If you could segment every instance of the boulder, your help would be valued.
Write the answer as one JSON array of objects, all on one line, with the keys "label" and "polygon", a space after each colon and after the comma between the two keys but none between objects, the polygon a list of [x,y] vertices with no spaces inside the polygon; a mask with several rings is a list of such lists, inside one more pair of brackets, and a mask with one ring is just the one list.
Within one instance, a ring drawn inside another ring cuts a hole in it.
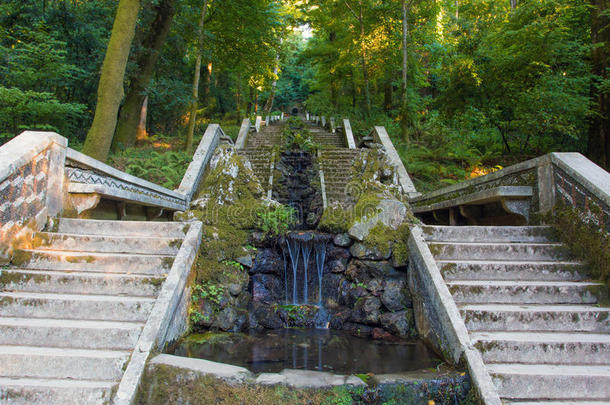
[{"label": "boulder", "polygon": [[327,266],[329,266],[328,267],[332,273],[342,273],[346,270],[347,264],[347,259],[341,258],[329,262]]},{"label": "boulder", "polygon": [[283,298],[284,292],[282,287],[282,283],[279,278],[268,274],[256,274],[251,277],[252,285],[252,297],[253,301],[269,304],[279,301]]},{"label": "boulder", "polygon": [[388,260],[391,255],[391,249],[388,249],[386,253],[381,251],[376,247],[369,247],[360,242],[353,244],[350,250],[351,255],[355,257],[360,259],[371,260]]},{"label": "boulder", "polygon": [[355,305],[351,315],[350,320],[357,323],[361,323],[370,325],[374,325],[378,324],[380,314],[381,302],[378,298],[373,296],[368,296],[370,297],[362,298],[357,301]]},{"label": "boulder", "polygon": [[389,227],[395,230],[405,219],[407,215],[407,207],[400,201],[392,199],[383,199],[378,204],[376,208],[378,212],[377,214],[369,216],[355,223],[349,230],[349,235],[353,238],[359,241],[363,241],[369,234],[371,230],[379,223]]},{"label": "boulder", "polygon": [[333,239],[333,243],[337,246],[342,247],[349,247],[352,243],[352,241],[350,237],[347,233],[341,233],[336,235]]},{"label": "boulder", "polygon": [[416,333],[414,322],[413,314],[411,310],[402,310],[404,311],[386,313],[382,314],[379,318],[381,324],[385,330],[402,338],[414,337]]},{"label": "boulder", "polygon": [[253,260],[251,255],[246,255],[236,258],[236,261],[246,267],[251,268],[253,265]]},{"label": "boulder", "polygon": [[256,304],[252,312],[255,317],[258,324],[263,327],[269,329],[275,329],[282,328],[284,324],[279,314],[272,306],[266,305]]},{"label": "boulder", "polygon": [[274,274],[279,275],[283,273],[284,264],[282,256],[276,251],[272,249],[267,248],[263,249],[259,249],[252,267],[250,269],[250,274]]},{"label": "boulder", "polygon": [[228,307],[218,313],[215,320],[213,325],[219,329],[225,331],[233,331],[236,323],[237,318],[237,314],[234,308]]},{"label": "boulder", "polygon": [[381,301],[388,310],[394,312],[406,309],[407,308],[412,307],[411,297],[404,280],[398,279],[391,279],[386,281],[383,293],[381,297]]},{"label": "boulder", "polygon": [[365,268],[371,278],[387,279],[388,278],[404,277],[404,274],[397,272],[391,264],[387,261],[378,261],[364,260],[360,261],[360,265]]}]

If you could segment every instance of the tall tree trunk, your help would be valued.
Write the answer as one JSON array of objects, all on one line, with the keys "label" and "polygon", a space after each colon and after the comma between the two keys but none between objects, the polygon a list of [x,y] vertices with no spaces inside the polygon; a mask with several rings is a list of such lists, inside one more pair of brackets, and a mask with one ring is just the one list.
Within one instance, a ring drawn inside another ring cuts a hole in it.
[{"label": "tall tree trunk", "polygon": [[255,114],[258,114],[258,109],[259,105],[258,104],[259,98],[259,94],[258,90],[255,90],[255,95],[254,110]]},{"label": "tall tree trunk", "polygon": [[148,96],[145,96],[143,103],[141,108],[139,121],[137,129],[136,139],[141,140],[146,139],[147,135],[146,126],[148,106]]},{"label": "tall tree trunk", "polygon": [[[265,105],[264,110],[266,114],[270,114],[273,107],[275,94],[277,86],[277,77],[279,72],[280,58],[279,50],[276,55],[274,70],[274,75],[276,78],[272,83],[271,92],[270,90],[270,95]],[[282,43],[280,38],[280,44]]]},{"label": "tall tree trunk", "polygon": [[131,82],[124,104],[120,111],[117,126],[112,145],[113,150],[117,150],[134,144],[136,139],[142,106],[146,97],[146,91],[151,79],[163,44],[168,35],[173,17],[175,15],[174,0],[162,0],[156,7],[156,16],[147,34],[142,43],[144,49],[137,59],[138,70]]},{"label": "tall tree trunk", "polygon": [[364,40],[365,38],[365,34],[363,14],[363,9],[362,0],[360,0],[359,22],[360,26],[360,34],[361,54],[363,75],[365,92],[366,106],[366,112],[369,116],[371,112],[371,102],[369,86],[369,81],[367,63],[367,57],[366,48]]},{"label": "tall tree trunk", "polygon": [[249,116],[252,112],[253,103],[254,97],[254,89],[253,87],[249,87],[249,97],[247,107],[247,115]]},{"label": "tall tree trunk", "polygon": [[589,129],[588,152],[589,157],[606,169],[610,169],[610,94],[599,87],[600,81],[609,79],[608,69],[610,68],[610,28],[610,18],[604,13],[610,6],[610,0],[591,0],[592,10],[591,39],[593,46],[591,58],[592,62],[592,73],[597,77],[591,87],[594,115]]},{"label": "tall tree trunk", "polygon": [[409,122],[408,113],[409,115],[408,108],[407,78],[408,68],[408,47],[407,49],[408,41],[408,0],[402,0],[402,76],[401,107],[402,111],[401,118],[401,130],[404,140],[408,141]]},{"label": "tall tree trunk", "polygon": [[[455,0],[455,16],[456,20],[459,19],[459,5],[458,0]],[[511,5],[513,1],[516,3],[516,0],[511,0]]]},{"label": "tall tree trunk", "polygon": [[123,95],[123,81],[130,49],[134,37],[136,24],[140,6],[140,0],[120,0],[117,10],[110,39],[103,63],[99,82],[96,109],[93,122],[84,144],[83,152],[101,161],[106,161],[117,122],[117,115]]},{"label": "tall tree trunk", "polygon": [[189,119],[189,124],[186,141],[186,150],[188,153],[192,149],[198,104],[199,84],[201,69],[202,51],[204,37],[203,34],[204,21],[207,9],[208,0],[204,0],[198,28],[198,33],[197,56],[193,81],[192,94],[192,101]]},{"label": "tall tree trunk", "polygon": [[516,8],[517,4],[517,0],[510,0],[511,11],[512,10],[514,10]]}]

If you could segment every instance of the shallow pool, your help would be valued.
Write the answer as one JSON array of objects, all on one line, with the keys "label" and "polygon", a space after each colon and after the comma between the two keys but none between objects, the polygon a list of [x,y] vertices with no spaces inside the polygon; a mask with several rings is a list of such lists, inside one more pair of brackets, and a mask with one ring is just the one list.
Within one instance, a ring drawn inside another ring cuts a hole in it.
[{"label": "shallow pool", "polygon": [[175,355],[198,358],[245,367],[254,373],[267,372],[278,372],[284,369],[300,369],[326,371],[341,374],[357,374],[362,373],[387,374],[424,369],[437,366],[440,361],[421,341],[409,341],[397,343],[389,343],[370,339],[358,338],[341,331],[314,329],[281,329],[258,333],[245,334],[225,333],[208,333],[201,335],[191,335],[176,346],[169,352]]}]

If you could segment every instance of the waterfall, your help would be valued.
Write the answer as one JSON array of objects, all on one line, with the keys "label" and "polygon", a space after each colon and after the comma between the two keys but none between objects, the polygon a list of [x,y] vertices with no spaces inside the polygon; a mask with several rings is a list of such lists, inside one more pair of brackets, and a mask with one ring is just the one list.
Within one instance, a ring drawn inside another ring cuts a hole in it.
[{"label": "waterfall", "polygon": [[285,294],[284,299],[285,303],[288,303],[288,287],[287,268],[287,264],[286,249],[282,246],[281,251],[282,249],[283,262],[284,286]]},{"label": "waterfall", "polygon": [[293,270],[293,305],[297,305],[297,272],[299,256],[300,252],[298,240],[292,239],[287,239],[286,243],[287,243],[288,248]]},{"label": "waterfall", "polygon": [[307,242],[301,244],[302,255],[304,266],[304,279],[303,298],[303,302],[306,306],[309,302],[308,301],[308,269],[309,259],[311,254],[312,248],[311,244]]},{"label": "waterfall", "polygon": [[323,301],[322,286],[322,282],[324,266],[325,259],[326,253],[326,241],[321,241],[315,244],[315,250],[316,264],[318,279],[318,304],[321,309]]}]

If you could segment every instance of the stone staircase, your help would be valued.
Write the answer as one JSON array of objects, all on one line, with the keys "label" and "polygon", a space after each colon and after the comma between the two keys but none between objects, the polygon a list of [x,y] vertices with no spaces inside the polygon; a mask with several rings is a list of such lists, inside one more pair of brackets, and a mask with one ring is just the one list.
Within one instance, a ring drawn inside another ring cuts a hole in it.
[{"label": "stone staircase", "polygon": [[360,150],[344,148],[339,148],[335,149],[320,150],[320,167],[324,174],[326,196],[329,206],[333,203],[349,204],[353,203],[348,194],[348,185],[352,178],[352,166],[355,159],[360,154]]},{"label": "stone staircase", "polygon": [[246,147],[250,149],[272,148],[273,146],[280,145],[283,128],[283,125],[273,125],[262,128],[261,132],[252,132],[248,135]]},{"label": "stone staircase", "polygon": [[345,138],[342,134],[338,132],[334,133],[328,132],[324,129],[314,127],[309,129],[313,137],[315,142],[320,145],[323,149],[332,148],[344,148],[347,146],[345,142]]},{"label": "stone staircase", "polygon": [[255,175],[256,175],[264,190],[267,190],[269,186],[269,180],[272,170],[273,153],[272,149],[263,147],[259,149],[255,148],[247,148],[238,150],[239,154],[246,157],[250,162]]},{"label": "stone staircase", "polygon": [[588,282],[584,274],[585,266],[573,260],[565,246],[557,242],[550,227],[458,227],[424,226],[424,235],[448,287],[460,311],[473,343],[480,350],[484,362],[501,398],[506,403],[583,404],[610,403],[610,308],[598,306],[598,295],[604,295],[607,291],[604,285]]},{"label": "stone staircase", "polygon": [[141,222],[61,219],[56,232],[41,232],[35,235],[32,246],[17,253],[18,263],[0,271],[0,404],[98,404],[109,403],[156,300],[157,295],[185,236],[185,224],[176,222]]}]

